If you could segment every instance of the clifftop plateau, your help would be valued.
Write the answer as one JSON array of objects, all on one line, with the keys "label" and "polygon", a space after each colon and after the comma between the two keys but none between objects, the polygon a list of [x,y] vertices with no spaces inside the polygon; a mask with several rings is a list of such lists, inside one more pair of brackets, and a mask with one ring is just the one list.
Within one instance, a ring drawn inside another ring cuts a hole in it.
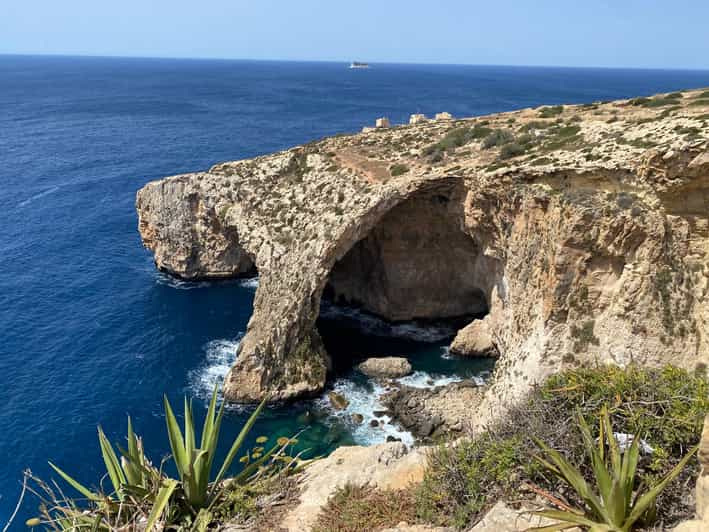
[{"label": "clifftop plateau", "polygon": [[147,184],[137,195],[140,234],[160,269],[186,279],[225,278],[257,270],[260,278],[251,320],[225,384],[225,397],[235,401],[255,401],[267,394],[275,401],[317,394],[324,387],[331,362],[315,326],[323,294],[394,321],[484,315],[483,323],[500,357],[479,412],[481,421],[548,375],[570,366],[598,363],[695,366],[709,363],[709,265],[709,91],[695,90],[652,97],[593,104],[536,108],[460,120],[443,119],[328,138],[272,155],[218,164],[207,171],[170,177]]}]

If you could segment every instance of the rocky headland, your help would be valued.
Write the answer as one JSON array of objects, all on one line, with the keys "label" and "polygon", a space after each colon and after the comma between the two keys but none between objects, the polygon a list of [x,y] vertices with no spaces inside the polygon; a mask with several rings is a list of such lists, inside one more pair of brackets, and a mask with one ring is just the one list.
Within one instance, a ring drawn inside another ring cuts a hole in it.
[{"label": "rocky headland", "polygon": [[461,317],[485,318],[454,343],[454,350],[499,357],[491,382],[470,415],[482,424],[551,373],[570,367],[596,363],[658,365],[668,362],[688,368],[709,364],[709,269],[709,90],[601,103],[537,108],[459,120],[447,118],[333,137],[271,155],[215,165],[206,172],[175,176],[149,183],[138,192],[136,204],[142,241],[154,254],[157,268],[186,279],[225,278],[257,271],[260,279],[252,315],[235,364],[225,380],[225,398],[234,401],[280,400],[311,396],[323,390],[332,362],[315,327],[322,296],[349,303],[391,321]]}]

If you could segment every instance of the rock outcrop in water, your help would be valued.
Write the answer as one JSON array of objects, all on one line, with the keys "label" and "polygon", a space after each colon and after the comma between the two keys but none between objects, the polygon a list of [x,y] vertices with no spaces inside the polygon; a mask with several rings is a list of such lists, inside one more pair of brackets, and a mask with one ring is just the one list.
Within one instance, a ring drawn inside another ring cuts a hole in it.
[{"label": "rock outcrop in water", "polygon": [[481,411],[492,414],[549,374],[579,364],[611,363],[672,364],[688,367],[709,363],[709,268],[709,96],[696,90],[672,95],[588,105],[533,109],[463,120],[424,123],[326,139],[273,155],[216,165],[207,172],[172,177],[147,184],[136,196],[140,231],[159,268],[188,279],[234,276],[256,268],[260,276],[252,317],[224,387],[228,399],[254,402],[268,393],[273,400],[313,395],[323,388],[331,362],[315,327],[323,292],[391,320],[487,315],[485,322],[500,357]]}]

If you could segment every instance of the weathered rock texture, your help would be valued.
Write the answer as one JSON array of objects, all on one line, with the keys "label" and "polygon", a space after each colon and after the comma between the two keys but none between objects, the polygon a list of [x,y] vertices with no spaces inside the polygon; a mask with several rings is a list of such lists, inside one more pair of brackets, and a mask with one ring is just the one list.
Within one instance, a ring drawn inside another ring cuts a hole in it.
[{"label": "weathered rock texture", "polygon": [[668,362],[687,367],[709,362],[709,311],[707,254],[709,250],[709,98],[688,90],[682,96],[567,107],[551,112],[529,109],[482,118],[425,123],[327,139],[270,156],[216,165],[207,172],[174,177],[147,184],[137,197],[141,236],[162,269],[187,278],[235,275],[254,265],[261,276],[253,313],[235,365],[226,379],[225,395],[231,400],[284,399],[317,393],[324,385],[330,362],[314,326],[324,288],[329,285],[334,294],[390,319],[474,314],[485,307],[490,335],[501,355],[482,412],[495,413],[553,371],[584,363],[661,364]]},{"label": "weathered rock texture", "polygon": [[475,320],[457,333],[450,346],[450,352],[455,355],[461,356],[478,357],[495,357],[499,354],[491,334],[487,320]]},{"label": "weathered rock texture", "polygon": [[457,436],[467,429],[471,428],[471,414],[481,402],[484,388],[469,381],[465,381],[431,389],[414,388],[403,386],[384,395],[382,401],[393,421],[410,432],[420,441],[434,440],[444,435],[452,435]]},{"label": "weathered rock texture", "polygon": [[425,452],[416,449],[410,450],[402,443],[387,443],[369,447],[340,447],[327,458],[316,461],[306,469],[299,481],[301,488],[300,502],[285,518],[281,526],[289,531],[298,532],[310,530],[315,522],[320,511],[337,489],[349,484],[395,491],[406,488],[411,484],[421,482],[426,461]]},{"label": "weathered rock texture", "polygon": [[378,358],[370,358],[361,363],[358,367],[366,376],[377,378],[396,378],[405,376],[411,373],[412,367],[408,360],[402,357],[382,357]]}]

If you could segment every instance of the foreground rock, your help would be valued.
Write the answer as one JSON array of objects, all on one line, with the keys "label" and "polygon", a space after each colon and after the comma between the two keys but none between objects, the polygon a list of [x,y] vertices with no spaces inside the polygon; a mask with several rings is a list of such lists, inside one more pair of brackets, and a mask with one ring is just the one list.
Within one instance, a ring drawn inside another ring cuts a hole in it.
[{"label": "foreground rock", "polygon": [[370,358],[363,362],[358,366],[359,370],[366,375],[373,378],[399,378],[409,375],[412,371],[412,366],[406,358],[400,357],[382,357],[380,358]]},{"label": "foreground rock", "polygon": [[307,468],[299,481],[301,492],[299,501],[293,510],[288,513],[281,525],[286,531],[301,532],[310,530],[315,522],[320,511],[337,489],[348,484],[362,486],[366,485],[384,490],[398,490],[421,481],[426,461],[424,451],[415,449],[410,450],[402,443],[387,443],[369,447],[340,447],[327,458],[317,461]]},{"label": "foreground rock", "polygon": [[458,436],[466,429],[470,427],[471,412],[475,410],[482,400],[484,389],[471,381],[466,381],[430,389],[423,389],[404,386],[388,393],[383,396],[382,401],[387,407],[393,423],[397,423],[409,431],[419,440],[426,441],[444,435]]},{"label": "foreground rock", "polygon": [[480,315],[486,311],[489,334],[500,355],[491,385],[479,409],[478,423],[504,412],[503,408],[553,372],[588,363],[661,365],[668,362],[688,368],[709,363],[709,267],[709,100],[699,91],[686,91],[681,95],[642,100],[559,107],[548,111],[533,109],[463,120],[434,121],[323,140],[269,156],[215,165],[207,172],[176,176],[147,184],[137,195],[140,234],[161,269],[189,279],[237,275],[255,266],[260,277],[253,313],[235,363],[225,382],[225,397],[234,401],[278,400],[312,396],[323,390],[331,363],[315,327],[323,291],[393,321]]},{"label": "foreground rock", "polygon": [[459,356],[474,357],[497,357],[499,353],[492,338],[487,321],[483,320],[475,320],[458,332],[450,346],[450,352],[455,355]]},{"label": "foreground rock", "polygon": [[[500,501],[488,511],[488,513],[474,526],[468,532],[520,532],[529,530],[538,527],[550,526],[555,522],[551,520],[531,515],[530,512],[536,508],[526,507],[518,509],[514,509],[504,502]],[[580,529],[574,528],[569,531],[572,532],[577,531]]]}]

